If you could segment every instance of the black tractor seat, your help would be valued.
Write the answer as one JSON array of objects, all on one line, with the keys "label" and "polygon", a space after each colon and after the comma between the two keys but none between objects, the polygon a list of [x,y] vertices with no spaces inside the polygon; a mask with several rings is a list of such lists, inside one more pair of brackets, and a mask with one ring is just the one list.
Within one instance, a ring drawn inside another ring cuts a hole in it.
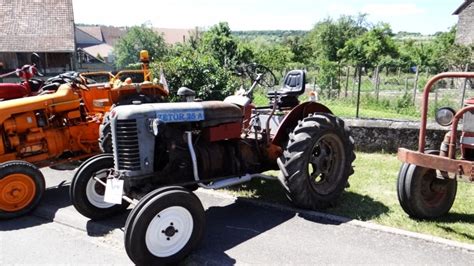
[{"label": "black tractor seat", "polygon": [[267,96],[270,100],[270,104],[274,104],[272,103],[277,99],[277,103],[280,108],[285,107],[293,107],[299,104],[298,96],[305,92],[306,79],[306,75],[304,70],[291,70],[286,74],[282,88],[278,90],[268,92]]}]

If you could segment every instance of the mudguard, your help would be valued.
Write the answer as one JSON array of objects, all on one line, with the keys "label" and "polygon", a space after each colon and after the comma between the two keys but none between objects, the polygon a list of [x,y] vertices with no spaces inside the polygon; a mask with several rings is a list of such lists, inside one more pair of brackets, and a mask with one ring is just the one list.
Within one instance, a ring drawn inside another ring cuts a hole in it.
[{"label": "mudguard", "polygon": [[297,106],[287,114],[279,126],[276,134],[272,141],[272,144],[280,146],[287,142],[288,138],[288,133],[292,131],[297,125],[299,120],[300,120],[312,113],[319,112],[324,113],[328,113],[332,114],[332,112],[329,108],[322,104],[316,102],[308,101],[301,104]]}]

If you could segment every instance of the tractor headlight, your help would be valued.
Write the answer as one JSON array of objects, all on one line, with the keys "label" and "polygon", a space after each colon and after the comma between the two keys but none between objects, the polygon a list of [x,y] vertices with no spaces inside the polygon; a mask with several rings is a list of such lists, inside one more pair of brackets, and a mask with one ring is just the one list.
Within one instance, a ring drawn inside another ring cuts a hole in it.
[{"label": "tractor headlight", "polygon": [[449,126],[452,124],[454,116],[455,116],[455,112],[452,108],[448,107],[444,107],[437,110],[435,117],[436,122],[442,126]]},{"label": "tractor headlight", "polygon": [[149,127],[150,131],[154,136],[158,136],[159,132],[159,128],[161,123],[161,121],[157,118],[153,119],[150,119],[150,122]]}]

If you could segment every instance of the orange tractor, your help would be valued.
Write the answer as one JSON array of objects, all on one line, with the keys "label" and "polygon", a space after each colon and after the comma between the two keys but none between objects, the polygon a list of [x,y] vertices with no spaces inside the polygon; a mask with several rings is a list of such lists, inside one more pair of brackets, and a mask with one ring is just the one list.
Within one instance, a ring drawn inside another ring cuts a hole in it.
[{"label": "orange tractor", "polygon": [[[34,209],[40,201],[45,189],[45,180],[39,168],[82,159],[91,156],[100,152],[98,141],[100,127],[103,132],[102,148],[107,150],[107,123],[102,123],[108,111],[115,105],[132,104],[140,102],[159,102],[164,100],[169,93],[162,85],[151,81],[151,74],[148,68],[148,55],[147,51],[142,51],[139,58],[142,63],[142,70],[121,71],[115,75],[105,72],[71,75],[59,75],[58,80],[62,79],[67,81],[42,91],[38,96],[16,99],[0,103],[0,219],[11,218],[25,214]],[[106,75],[110,77],[110,81],[105,83],[92,83],[91,76]],[[138,74],[143,75],[143,82],[134,83],[129,79],[121,81],[124,77]]]}]

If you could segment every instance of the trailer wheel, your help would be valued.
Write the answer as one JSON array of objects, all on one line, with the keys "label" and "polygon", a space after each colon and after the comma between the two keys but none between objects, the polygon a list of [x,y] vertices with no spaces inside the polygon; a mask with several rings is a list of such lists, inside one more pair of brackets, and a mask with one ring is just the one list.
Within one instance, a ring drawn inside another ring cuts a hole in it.
[{"label": "trailer wheel", "polygon": [[16,161],[10,161],[0,164],[0,219],[9,219],[24,215],[33,210],[39,203],[45,191],[45,181],[42,173],[36,166],[28,162],[14,160]]},{"label": "trailer wheel", "polygon": [[193,193],[188,191],[183,188],[162,188],[151,192],[141,200],[130,214],[125,226],[125,248],[128,255],[133,262],[138,265],[152,265],[173,264],[179,262],[191,252],[201,240],[203,235],[205,224],[205,217],[204,210],[200,201]]},{"label": "trailer wheel", "polygon": [[287,190],[287,194],[290,200],[299,207],[311,209],[319,209],[326,208],[334,204],[344,190],[348,182],[348,178],[353,172],[352,162],[355,160],[354,147],[354,142],[343,120],[337,117],[327,113],[315,113],[305,118],[298,124],[289,137],[289,141],[282,157],[282,161],[286,170],[287,176],[283,176],[283,187]]},{"label": "trailer wheel", "polygon": [[70,197],[73,205],[79,213],[93,220],[103,219],[124,211],[128,207],[129,203],[123,200],[121,205],[105,202],[104,199],[105,187],[94,179],[95,176],[105,183],[109,173],[108,169],[113,168],[114,164],[113,155],[109,154],[99,154],[85,161],[76,172],[72,180],[70,188]]},{"label": "trailer wheel", "polygon": [[457,190],[457,184],[456,180],[448,179],[441,179],[436,177],[436,170],[423,167],[411,164],[410,163],[404,176],[400,175],[398,179],[398,194],[403,196],[399,198],[400,204],[407,214],[414,218],[423,219],[430,219],[439,217],[448,213],[454,202]]}]

